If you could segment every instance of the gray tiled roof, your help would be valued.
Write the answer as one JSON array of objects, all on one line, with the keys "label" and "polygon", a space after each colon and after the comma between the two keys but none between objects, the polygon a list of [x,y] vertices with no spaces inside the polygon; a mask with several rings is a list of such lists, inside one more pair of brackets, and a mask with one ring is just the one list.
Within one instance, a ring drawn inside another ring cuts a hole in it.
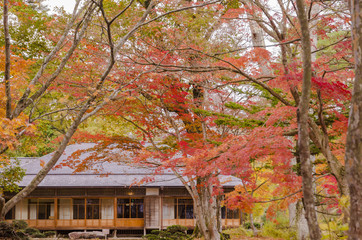
[{"label": "gray tiled roof", "polygon": [[[141,185],[142,186],[157,187],[166,186],[173,187],[184,186],[181,182],[171,171],[167,171],[161,174],[153,175],[153,169],[149,167],[144,167],[132,165],[132,166],[124,162],[104,162],[99,164],[99,172],[89,171],[78,173],[72,173],[75,171],[69,167],[65,166],[51,170],[45,178],[39,185],[39,187],[122,187],[134,185],[148,175],[155,180]],[[19,185],[20,186],[25,186],[29,184],[42,167],[41,166],[41,161],[48,162],[52,156],[52,153],[38,158],[19,158],[21,165],[26,171],[26,175]],[[81,149],[87,149],[92,147],[96,144],[90,143],[83,143],[68,146],[58,161],[58,164],[66,160],[74,152]],[[238,179],[228,176],[221,176],[220,179],[225,187],[231,187],[242,183]],[[81,160],[87,157],[91,153],[82,153],[79,158]]]}]

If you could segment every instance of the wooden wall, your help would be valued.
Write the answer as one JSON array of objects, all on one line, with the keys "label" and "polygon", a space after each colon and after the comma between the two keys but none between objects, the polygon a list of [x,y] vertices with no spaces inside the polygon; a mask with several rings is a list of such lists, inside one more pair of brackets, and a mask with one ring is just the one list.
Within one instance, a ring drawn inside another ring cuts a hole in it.
[{"label": "wooden wall", "polygon": [[[192,228],[195,224],[195,219],[175,219],[175,197],[180,198],[189,198],[187,191],[185,189],[177,188],[162,189],[156,188],[139,188],[131,189],[127,188],[87,189],[52,189],[49,191],[46,189],[38,189],[34,191],[29,199],[53,199],[54,203],[51,209],[51,216],[47,219],[36,219],[37,210],[36,206],[29,206],[27,198],[18,203],[15,208],[15,218],[21,220],[26,220],[30,227],[35,227],[44,230],[61,230],[78,229],[78,230],[91,229],[160,229],[168,226],[177,224],[186,226]],[[100,211],[100,219],[73,219],[73,198],[95,198],[100,199],[99,207]],[[117,218],[117,198],[144,198],[144,218]],[[223,226],[240,226],[240,218],[238,219],[223,219]],[[46,195],[47,191],[51,196]]]}]

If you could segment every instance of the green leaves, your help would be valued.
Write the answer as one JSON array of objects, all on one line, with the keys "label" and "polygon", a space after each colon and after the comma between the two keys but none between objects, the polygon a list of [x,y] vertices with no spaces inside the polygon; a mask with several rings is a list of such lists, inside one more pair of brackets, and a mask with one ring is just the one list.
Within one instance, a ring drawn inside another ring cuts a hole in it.
[{"label": "green leaves", "polygon": [[[24,4],[13,5],[10,9],[11,13],[15,16],[13,21],[9,29],[12,41],[12,53],[22,57],[26,59],[30,58],[31,59],[40,57],[42,53],[49,51],[49,47],[50,43],[46,36],[51,30],[47,26],[51,19],[51,18],[44,9],[36,7],[32,5]],[[4,45],[3,36],[0,40],[0,45]]]},{"label": "green leaves", "polygon": [[0,176],[0,187],[1,185],[0,191],[5,192],[15,192],[19,191],[19,186],[16,184],[18,183],[22,180],[25,175],[25,171],[24,169],[20,167],[20,163],[18,159],[7,164],[1,169]]}]

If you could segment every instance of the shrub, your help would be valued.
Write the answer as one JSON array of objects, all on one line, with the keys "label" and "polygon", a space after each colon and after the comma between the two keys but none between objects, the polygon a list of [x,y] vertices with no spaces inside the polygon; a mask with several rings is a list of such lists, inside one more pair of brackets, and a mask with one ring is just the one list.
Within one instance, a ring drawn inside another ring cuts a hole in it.
[{"label": "shrub", "polygon": [[168,229],[165,230],[155,230],[151,231],[151,234],[148,234],[143,237],[144,238],[148,240],[184,240],[188,239],[188,236],[186,232],[187,231],[187,227],[182,226],[178,225],[173,225],[166,228]]},{"label": "shrub", "polygon": [[15,233],[13,228],[12,225],[6,222],[0,222],[0,236],[6,237],[9,238],[16,236],[16,233]]},{"label": "shrub", "polygon": [[8,238],[10,239],[27,240],[28,238],[28,236],[19,230],[15,228],[13,224],[5,222],[0,222],[0,236],[4,238],[4,239]]},{"label": "shrub", "polygon": [[284,216],[279,216],[278,215],[277,220],[276,222],[270,221],[266,222],[260,232],[260,235],[264,237],[269,237],[285,239],[292,240],[296,240],[297,238],[297,234],[295,230],[289,226],[289,220]]},{"label": "shrub", "polygon": [[29,235],[32,236],[36,235],[37,234],[41,232],[38,230],[39,229],[29,227],[25,229],[24,232]]},{"label": "shrub", "polygon": [[172,225],[168,227],[167,227],[166,231],[170,232],[171,233],[176,233],[180,232],[183,233],[187,233],[185,232],[189,229],[187,227],[179,225]]},{"label": "shrub", "polygon": [[46,237],[43,233],[39,232],[36,233],[31,236],[34,238],[45,238]]},{"label": "shrub", "polygon": [[282,239],[295,240],[297,239],[297,236],[296,231],[292,230],[289,226],[284,226],[281,224],[276,224],[272,222],[267,222],[263,227],[260,233],[261,236],[265,237],[282,238]]},{"label": "shrub", "polygon": [[57,234],[56,233],[55,231],[46,231],[42,233],[46,236],[44,237],[51,237]]},{"label": "shrub", "polygon": [[320,226],[322,233],[322,239],[327,239],[331,240],[340,239],[347,239],[348,237],[346,233],[347,233],[348,229],[348,225],[347,223],[343,224],[341,220],[343,219],[339,219],[335,220],[330,219],[328,220],[330,221],[321,223]]},{"label": "shrub", "polygon": [[24,230],[19,230],[21,231],[16,232],[17,236],[22,240],[29,240],[29,236],[22,231]]},{"label": "shrub", "polygon": [[13,222],[13,226],[14,228],[19,230],[22,229],[26,229],[28,226],[27,222],[23,220],[14,220]]},{"label": "shrub", "polygon": [[[251,229],[251,223],[250,222],[246,222],[243,224],[244,228],[249,229]],[[258,229],[262,228],[261,227],[260,223],[254,223],[254,227]]]},{"label": "shrub", "polygon": [[225,233],[221,233],[221,239],[224,240],[230,240],[231,239],[230,234]]},{"label": "shrub", "polygon": [[232,228],[224,230],[223,233],[229,234],[231,236],[239,238],[240,237],[251,237],[252,235],[252,234],[251,230],[244,228],[244,226],[242,225],[237,228]]}]

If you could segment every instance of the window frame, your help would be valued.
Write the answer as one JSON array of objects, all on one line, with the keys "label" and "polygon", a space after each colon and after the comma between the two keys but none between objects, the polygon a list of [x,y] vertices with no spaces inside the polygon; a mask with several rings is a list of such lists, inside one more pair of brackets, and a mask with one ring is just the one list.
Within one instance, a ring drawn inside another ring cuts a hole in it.
[{"label": "window frame", "polygon": [[[195,209],[193,200],[192,198],[180,197],[178,198],[174,198],[174,209],[175,207],[174,214],[175,214],[174,219],[195,219],[195,215],[194,210]],[[184,206],[184,212],[185,217],[184,218],[178,217],[181,216],[179,213],[180,206]],[[193,203],[192,204],[192,205],[186,202],[187,203],[180,204],[179,201],[182,200],[188,200]],[[187,209],[190,209],[191,205],[192,207],[192,214],[191,212],[192,217],[191,218],[188,212],[187,214]]]},{"label": "window frame", "polygon": [[[145,215],[144,210],[144,198],[132,197],[122,197],[118,198],[117,196],[116,201],[116,218],[119,219],[143,219]],[[135,207],[136,209],[135,213],[135,217],[132,217],[133,213],[132,208]],[[122,212],[122,216],[120,217],[119,209],[121,205]],[[128,200],[128,202],[120,203],[119,200]],[[142,202],[134,202],[133,204],[132,200],[142,200]],[[127,212],[128,216],[129,217],[125,217],[126,213]],[[128,210],[126,211],[125,209],[128,208]],[[142,213],[141,217],[140,214],[140,213]],[[129,206],[126,205],[128,204]]]},{"label": "window frame", "polygon": [[[53,215],[51,215],[51,206],[53,205],[54,212],[55,210],[55,198],[27,198],[28,202],[27,201],[28,207],[28,220],[52,220],[56,217]],[[35,219],[31,219],[30,216],[31,210],[30,210],[32,205],[34,205],[35,203],[36,209],[36,215]],[[42,206],[44,205],[46,206],[44,218],[40,218],[40,206]],[[41,204],[40,200],[48,200],[53,202],[44,202],[47,204]],[[52,213],[55,214],[55,212]]]}]

